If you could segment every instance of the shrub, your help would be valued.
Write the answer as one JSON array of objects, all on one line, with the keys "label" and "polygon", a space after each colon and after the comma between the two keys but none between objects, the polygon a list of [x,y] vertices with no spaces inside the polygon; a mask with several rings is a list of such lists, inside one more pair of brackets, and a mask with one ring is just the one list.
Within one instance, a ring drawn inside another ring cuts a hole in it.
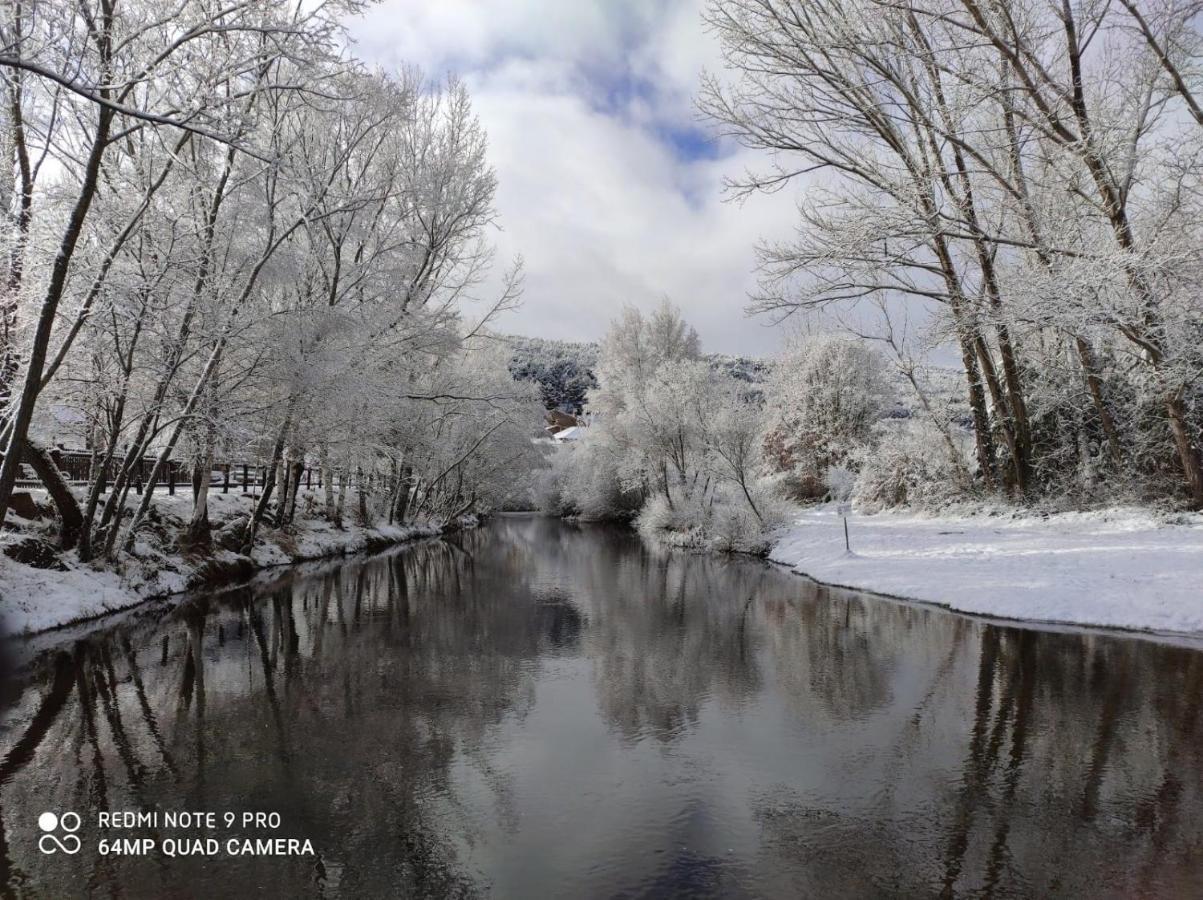
[{"label": "shrub", "polygon": [[636,520],[637,529],[646,537],[663,541],[673,546],[762,555],[769,549],[771,530],[783,520],[783,510],[764,485],[758,485],[753,492],[755,502],[764,520],[758,519],[739,489],[729,484],[721,484],[711,490],[676,494],[671,506],[661,492],[647,499]]},{"label": "shrub", "polygon": [[534,492],[538,508],[549,515],[574,516],[587,520],[629,519],[639,510],[639,494],[623,487],[618,468],[618,459],[599,436],[589,435],[577,442],[557,447],[551,456],[549,469],[540,474]]},{"label": "shrub", "polygon": [[872,512],[906,505],[929,509],[936,509],[965,494],[968,489],[964,481],[963,471],[951,459],[948,447],[939,431],[929,423],[912,420],[902,420],[881,424],[875,447],[859,453],[860,468],[852,493],[853,501],[861,511]]}]

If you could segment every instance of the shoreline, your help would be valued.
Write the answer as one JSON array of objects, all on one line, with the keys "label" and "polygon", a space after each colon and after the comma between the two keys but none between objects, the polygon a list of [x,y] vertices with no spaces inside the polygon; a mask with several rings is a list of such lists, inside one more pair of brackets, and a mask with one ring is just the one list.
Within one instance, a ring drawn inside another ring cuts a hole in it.
[{"label": "shoreline", "polygon": [[848,516],[852,549],[845,551],[842,519],[832,503],[797,509],[786,525],[777,526],[766,551],[720,550],[660,534],[645,537],[666,548],[691,553],[718,553],[759,559],[823,587],[862,594],[897,603],[921,606],[1006,627],[1027,627],[1044,631],[1083,631],[1197,647],[1203,644],[1203,588],[1191,590],[1196,583],[1203,584],[1203,515],[1160,516],[1140,508],[1113,508],[1042,515],[1006,510],[952,514],[927,514],[897,510]]},{"label": "shoreline", "polygon": [[[1203,517],[1188,517],[1183,524],[1169,524],[1134,509],[1033,517],[967,515],[930,517],[897,512],[849,516],[853,552],[844,551],[842,521],[831,506],[801,510],[775,535],[767,554],[736,554],[763,560],[828,588],[866,593],[888,601],[916,604],[1013,627],[1074,628],[1168,641],[1203,642],[1203,589],[1191,589],[1203,580]],[[475,525],[475,519],[442,528],[431,524],[333,528],[323,520],[307,520],[294,533],[266,531],[249,557],[223,551],[193,561],[176,552],[127,561],[126,572],[80,565],[59,572],[0,559],[0,598],[7,607],[13,590],[42,591],[37,601],[27,600],[5,616],[3,640],[23,639],[79,625],[150,602],[198,591],[235,587],[273,569],[385,550]],[[659,541],[663,546],[688,552],[720,552]],[[12,578],[18,568],[33,579]],[[501,515],[544,515],[525,511]]]},{"label": "shoreline", "polygon": [[1203,649],[1203,632],[1181,632],[1129,626],[1105,625],[1043,619],[1009,617],[995,613],[966,611],[944,603],[919,598],[887,593],[882,591],[821,580],[787,564],[764,556],[761,560],[773,568],[803,579],[818,587],[838,591],[858,594],[876,600],[901,605],[924,608],[937,612],[1000,627],[1069,634],[1085,634],[1124,639],[1142,640],[1164,645],[1185,647],[1191,649]]},{"label": "shoreline", "polygon": [[370,554],[475,526],[477,517],[469,517],[445,527],[429,523],[370,526],[347,525],[338,531],[323,520],[306,520],[293,533],[264,530],[249,556],[218,549],[208,556],[192,558],[178,551],[141,547],[139,556],[122,559],[120,568],[97,568],[73,560],[69,554],[58,561],[63,568],[38,568],[4,557],[0,558],[0,641],[23,640],[87,623],[115,613],[128,612],[145,603],[167,600],[193,592],[234,588],[269,570],[363,554]]},{"label": "shoreline", "polygon": [[802,511],[777,536],[766,560],[822,585],[838,589],[870,593],[893,601],[923,604],[959,614],[1020,626],[1088,628],[1170,639],[1203,640],[1203,540],[1203,516],[1182,524],[1166,524],[1138,511],[1119,510],[1014,518],[978,516],[924,517],[902,513],[848,516],[852,551],[845,551],[841,519],[830,507]]}]

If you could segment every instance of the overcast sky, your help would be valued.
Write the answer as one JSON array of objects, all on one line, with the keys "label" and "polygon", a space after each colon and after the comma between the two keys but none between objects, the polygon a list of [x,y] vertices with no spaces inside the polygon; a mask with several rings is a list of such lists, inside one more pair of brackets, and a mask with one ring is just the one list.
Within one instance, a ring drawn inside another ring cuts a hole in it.
[{"label": "overcast sky", "polygon": [[717,145],[693,108],[700,70],[718,67],[717,46],[700,21],[701,0],[386,0],[350,25],[357,52],[367,62],[389,68],[414,63],[435,78],[454,71],[466,81],[490,141],[490,156],[499,178],[498,207],[501,231],[494,235],[500,262],[519,253],[525,258],[527,277],[523,308],[498,324],[503,331],[574,340],[596,340],[624,304],[649,308],[668,295],[697,327],[707,351],[764,355],[779,347],[782,330],[744,314],[747,294],[754,284],[754,245],[760,237],[786,237],[795,223],[794,198],[788,191],[738,204],[723,201],[722,178],[763,162],[737,146]]}]

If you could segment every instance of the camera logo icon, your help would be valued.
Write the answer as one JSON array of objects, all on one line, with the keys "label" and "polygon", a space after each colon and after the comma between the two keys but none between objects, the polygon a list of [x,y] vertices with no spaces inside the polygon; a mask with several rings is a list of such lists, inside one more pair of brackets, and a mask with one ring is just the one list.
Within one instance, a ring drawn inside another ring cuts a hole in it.
[{"label": "camera logo icon", "polygon": [[[81,848],[81,839],[74,833],[81,828],[81,818],[77,813],[69,811],[60,815],[47,811],[38,816],[38,827],[43,832],[38,841],[39,850],[44,854],[53,854],[60,851],[69,855],[77,854]],[[62,836],[57,833],[61,828]]]}]

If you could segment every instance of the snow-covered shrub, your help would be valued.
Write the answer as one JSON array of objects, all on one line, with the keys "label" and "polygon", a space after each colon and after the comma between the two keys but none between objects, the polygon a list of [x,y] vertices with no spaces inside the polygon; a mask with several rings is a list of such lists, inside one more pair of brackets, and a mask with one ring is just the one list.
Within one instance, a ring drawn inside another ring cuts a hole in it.
[{"label": "snow-covered shrub", "polygon": [[679,509],[671,504],[663,494],[657,494],[648,498],[641,509],[636,520],[636,526],[641,533],[648,537],[670,534],[680,536],[674,538],[674,542],[681,543],[694,535],[694,526],[698,523],[689,521],[689,514],[697,511],[691,504],[688,509]]},{"label": "snow-covered shrub", "polygon": [[709,523],[709,547],[724,552],[748,553],[762,555],[770,550],[772,530],[784,520],[783,510],[779,503],[767,492],[753,491],[762,518],[757,518],[746,502],[740,502],[741,498],[728,488],[720,493],[726,497],[712,508]]},{"label": "snow-covered shrub", "polygon": [[759,517],[739,488],[731,484],[717,484],[708,489],[678,494],[671,502],[661,493],[649,497],[636,520],[637,529],[646,537],[684,548],[758,554],[768,552],[771,530],[783,520],[783,509],[764,486],[759,485],[751,491]]},{"label": "snow-covered shrub", "polygon": [[564,506],[561,485],[567,467],[566,461],[560,458],[567,448],[561,448],[550,456],[547,468],[535,473],[532,489],[532,501],[535,508],[546,515],[557,516],[568,515],[569,511]]},{"label": "snow-covered shrub", "polygon": [[877,440],[872,448],[863,450],[859,455],[859,472],[850,498],[862,512],[875,512],[892,507],[907,506],[935,509],[963,495],[967,490],[964,480],[964,468],[954,464],[943,436],[935,426],[923,421],[908,420],[879,425]]},{"label": "snow-covered shrub", "polygon": [[856,480],[856,474],[849,468],[845,466],[830,466],[824,476],[824,482],[830,499],[838,501],[847,501],[855,488]]},{"label": "snow-covered shrub", "polygon": [[605,434],[590,434],[577,442],[557,447],[550,457],[550,468],[539,474],[536,498],[539,510],[551,515],[574,516],[589,520],[630,519],[639,508],[639,495],[625,487],[619,475],[619,459],[606,444]]}]

